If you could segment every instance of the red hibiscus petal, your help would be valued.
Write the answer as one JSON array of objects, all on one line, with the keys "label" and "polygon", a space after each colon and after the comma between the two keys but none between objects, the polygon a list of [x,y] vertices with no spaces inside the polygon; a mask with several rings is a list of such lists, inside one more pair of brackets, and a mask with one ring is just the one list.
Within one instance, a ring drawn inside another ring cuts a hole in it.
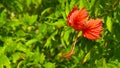
[{"label": "red hibiscus petal", "polygon": [[85,19],[88,15],[88,13],[86,9],[85,8],[81,8],[83,9],[79,10],[79,18],[81,19]]},{"label": "red hibiscus petal", "polygon": [[91,19],[85,24],[84,30],[83,28],[82,32],[83,36],[91,40],[95,40],[100,38],[100,34],[102,33],[102,20],[100,19],[95,19],[97,20]]},{"label": "red hibiscus petal", "polygon": [[85,8],[83,8],[80,10],[77,9],[77,7],[76,5],[68,15],[67,22],[68,26],[70,26],[76,30],[78,31],[81,30],[85,22],[88,15],[88,13]]},{"label": "red hibiscus petal", "polygon": [[74,6],[70,13],[68,15],[67,19],[67,23],[69,26],[73,23],[72,22],[70,18],[72,14],[73,13],[79,8],[76,6]]}]

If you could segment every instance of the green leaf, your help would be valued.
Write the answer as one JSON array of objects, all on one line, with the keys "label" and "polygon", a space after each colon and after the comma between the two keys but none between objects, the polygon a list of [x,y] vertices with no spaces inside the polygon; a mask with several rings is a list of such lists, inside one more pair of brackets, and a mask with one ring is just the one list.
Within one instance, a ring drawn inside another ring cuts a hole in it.
[{"label": "green leaf", "polygon": [[107,19],[106,24],[107,28],[111,33],[112,31],[112,24],[111,17],[107,16]]},{"label": "green leaf", "polygon": [[28,8],[32,2],[32,0],[26,0],[26,4]]},{"label": "green leaf", "polygon": [[61,27],[65,26],[66,22],[62,19],[60,19],[54,23],[45,23],[47,24],[59,27]]},{"label": "green leaf", "polygon": [[16,44],[17,44],[15,40],[14,42],[12,37],[6,37],[5,40],[4,44],[5,52],[10,53],[14,52],[16,49]]},{"label": "green leaf", "polygon": [[114,23],[113,26],[113,31],[114,29],[113,33],[114,33],[117,40],[120,40],[120,31],[119,33],[120,28],[120,24],[118,23]]},{"label": "green leaf", "polygon": [[18,35],[16,36],[25,36],[27,34],[22,30],[18,30],[16,34]]},{"label": "green leaf", "polygon": [[31,15],[31,16],[27,13],[25,13],[23,18],[22,16],[21,19],[24,23],[25,24],[32,25],[37,21],[38,15]]},{"label": "green leaf", "polygon": [[0,55],[3,54],[4,54],[5,48],[6,47],[0,47]]},{"label": "green leaf", "polygon": [[41,15],[44,15],[45,13],[50,11],[51,9],[51,7],[50,7],[48,8],[47,8],[41,12]]},{"label": "green leaf", "polygon": [[32,0],[32,3],[34,3],[36,8],[42,3],[42,0]]},{"label": "green leaf", "polygon": [[82,62],[83,64],[87,61],[90,60],[90,56],[91,52],[89,51],[85,56]]},{"label": "green leaf", "polygon": [[39,28],[39,32],[42,33],[46,33],[47,31],[47,25],[45,24],[40,24]]},{"label": "green leaf", "polygon": [[44,53],[41,53],[40,56],[40,62],[42,65],[45,60],[45,56]]},{"label": "green leaf", "polygon": [[80,6],[79,7],[81,8],[86,7],[88,10],[90,6],[88,0],[80,0],[79,2]]},{"label": "green leaf", "polygon": [[70,10],[69,11],[69,6],[68,2],[66,2],[65,11],[67,16],[69,14]]},{"label": "green leaf", "polygon": [[44,67],[47,68],[55,68],[55,63],[48,62],[44,64]]},{"label": "green leaf", "polygon": [[5,66],[7,68],[11,68],[9,59],[8,58],[6,55],[2,54],[1,56],[0,54],[0,66],[3,68]]},{"label": "green leaf", "polygon": [[12,57],[13,63],[16,63],[20,58],[20,54],[21,53],[17,52],[13,54],[12,53]]},{"label": "green leaf", "polygon": [[83,3],[84,0],[81,0],[79,1],[80,5],[79,5],[81,9],[84,5],[84,1]]},{"label": "green leaf", "polygon": [[36,39],[30,39],[32,40],[28,40],[26,43],[27,47],[28,46],[36,42],[38,40]]},{"label": "green leaf", "polygon": [[54,36],[58,33],[58,30],[55,31],[55,32],[51,34],[51,35],[47,40],[45,44],[45,47],[51,47],[51,40],[55,40]]},{"label": "green leaf", "polygon": [[64,14],[66,13],[62,11],[61,13],[64,19],[65,20],[66,20],[66,16],[68,15]]},{"label": "green leaf", "polygon": [[20,42],[18,42],[16,48],[16,50],[23,52],[26,52],[27,49],[26,46],[23,46],[25,45]]},{"label": "green leaf", "polygon": [[71,0],[70,5],[70,9],[72,9],[75,5],[76,0],[75,2],[75,0]]},{"label": "green leaf", "polygon": [[64,40],[65,44],[69,45],[70,41],[69,43],[70,33],[72,33],[72,29],[67,29],[69,30],[64,31],[61,33],[62,39],[63,42]]},{"label": "green leaf", "polygon": [[6,23],[7,16],[5,11],[1,11],[3,12],[0,14],[0,27],[4,24]]},{"label": "green leaf", "polygon": [[90,6],[90,10],[95,4],[96,0],[91,0]]},{"label": "green leaf", "polygon": [[23,11],[23,6],[20,2],[15,0],[14,2],[16,6],[16,7],[19,11]]},{"label": "green leaf", "polygon": [[29,24],[30,25],[32,25],[37,21],[38,15],[32,15],[31,17],[30,15]]}]

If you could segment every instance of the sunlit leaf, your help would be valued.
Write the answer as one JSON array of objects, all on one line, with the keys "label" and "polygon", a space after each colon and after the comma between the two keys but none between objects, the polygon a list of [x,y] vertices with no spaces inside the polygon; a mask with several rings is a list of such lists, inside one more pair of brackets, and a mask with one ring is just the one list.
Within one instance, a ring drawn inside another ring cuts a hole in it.
[{"label": "sunlit leaf", "polygon": [[27,34],[22,30],[18,30],[20,31],[17,31],[16,35],[17,33],[17,36],[25,36]]},{"label": "sunlit leaf", "polygon": [[112,24],[111,17],[107,16],[107,21],[106,22],[107,28],[111,33],[112,31]]},{"label": "sunlit leaf", "polygon": [[32,2],[31,0],[26,0],[26,4],[28,8]]},{"label": "sunlit leaf", "polygon": [[5,10],[1,12],[3,13],[0,14],[0,28],[4,23],[5,25],[6,18],[7,16]]},{"label": "sunlit leaf", "polygon": [[3,68],[4,66],[8,68],[11,68],[10,63],[10,61],[6,55],[2,54],[1,56],[0,54],[0,66]]},{"label": "sunlit leaf", "polygon": [[14,62],[15,64],[18,60],[19,58],[20,60],[20,53],[18,52],[17,54],[17,52],[13,54],[12,55],[13,64]]},{"label": "sunlit leaf", "polygon": [[30,39],[32,40],[28,40],[26,43],[27,46],[29,46],[37,41],[37,39]]},{"label": "sunlit leaf", "polygon": [[41,53],[40,56],[40,61],[41,65],[45,60],[45,56],[44,53]]},{"label": "sunlit leaf", "polygon": [[44,64],[44,67],[47,68],[55,68],[55,63],[48,62]]}]

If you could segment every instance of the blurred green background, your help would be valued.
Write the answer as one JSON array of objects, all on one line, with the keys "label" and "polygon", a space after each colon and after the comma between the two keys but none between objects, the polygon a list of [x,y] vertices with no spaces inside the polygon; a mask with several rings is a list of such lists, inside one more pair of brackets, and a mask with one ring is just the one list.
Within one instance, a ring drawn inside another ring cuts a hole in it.
[{"label": "blurred green background", "polygon": [[[0,0],[0,68],[120,68],[120,16],[120,0]],[[66,53],[70,51],[71,49],[72,44],[75,38],[76,32],[70,27],[66,25],[67,16],[70,11],[76,4],[79,8],[85,7],[89,13],[89,17],[96,19],[97,18],[102,18],[103,20],[103,31],[101,37],[101,39],[95,41],[91,41],[83,37],[82,36],[80,32],[79,36],[78,41],[77,41],[74,54],[71,58],[67,59],[60,59],[61,55]]]}]

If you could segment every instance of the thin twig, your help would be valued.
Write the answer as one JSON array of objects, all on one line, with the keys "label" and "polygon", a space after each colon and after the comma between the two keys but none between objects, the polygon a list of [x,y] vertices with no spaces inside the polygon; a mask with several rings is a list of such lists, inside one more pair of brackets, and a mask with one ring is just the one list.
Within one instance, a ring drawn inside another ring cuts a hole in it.
[{"label": "thin twig", "polygon": [[77,32],[75,39],[73,43],[73,45],[72,50],[68,53],[62,56],[61,59],[64,58],[70,58],[74,53],[75,46],[77,41],[79,32]]}]

